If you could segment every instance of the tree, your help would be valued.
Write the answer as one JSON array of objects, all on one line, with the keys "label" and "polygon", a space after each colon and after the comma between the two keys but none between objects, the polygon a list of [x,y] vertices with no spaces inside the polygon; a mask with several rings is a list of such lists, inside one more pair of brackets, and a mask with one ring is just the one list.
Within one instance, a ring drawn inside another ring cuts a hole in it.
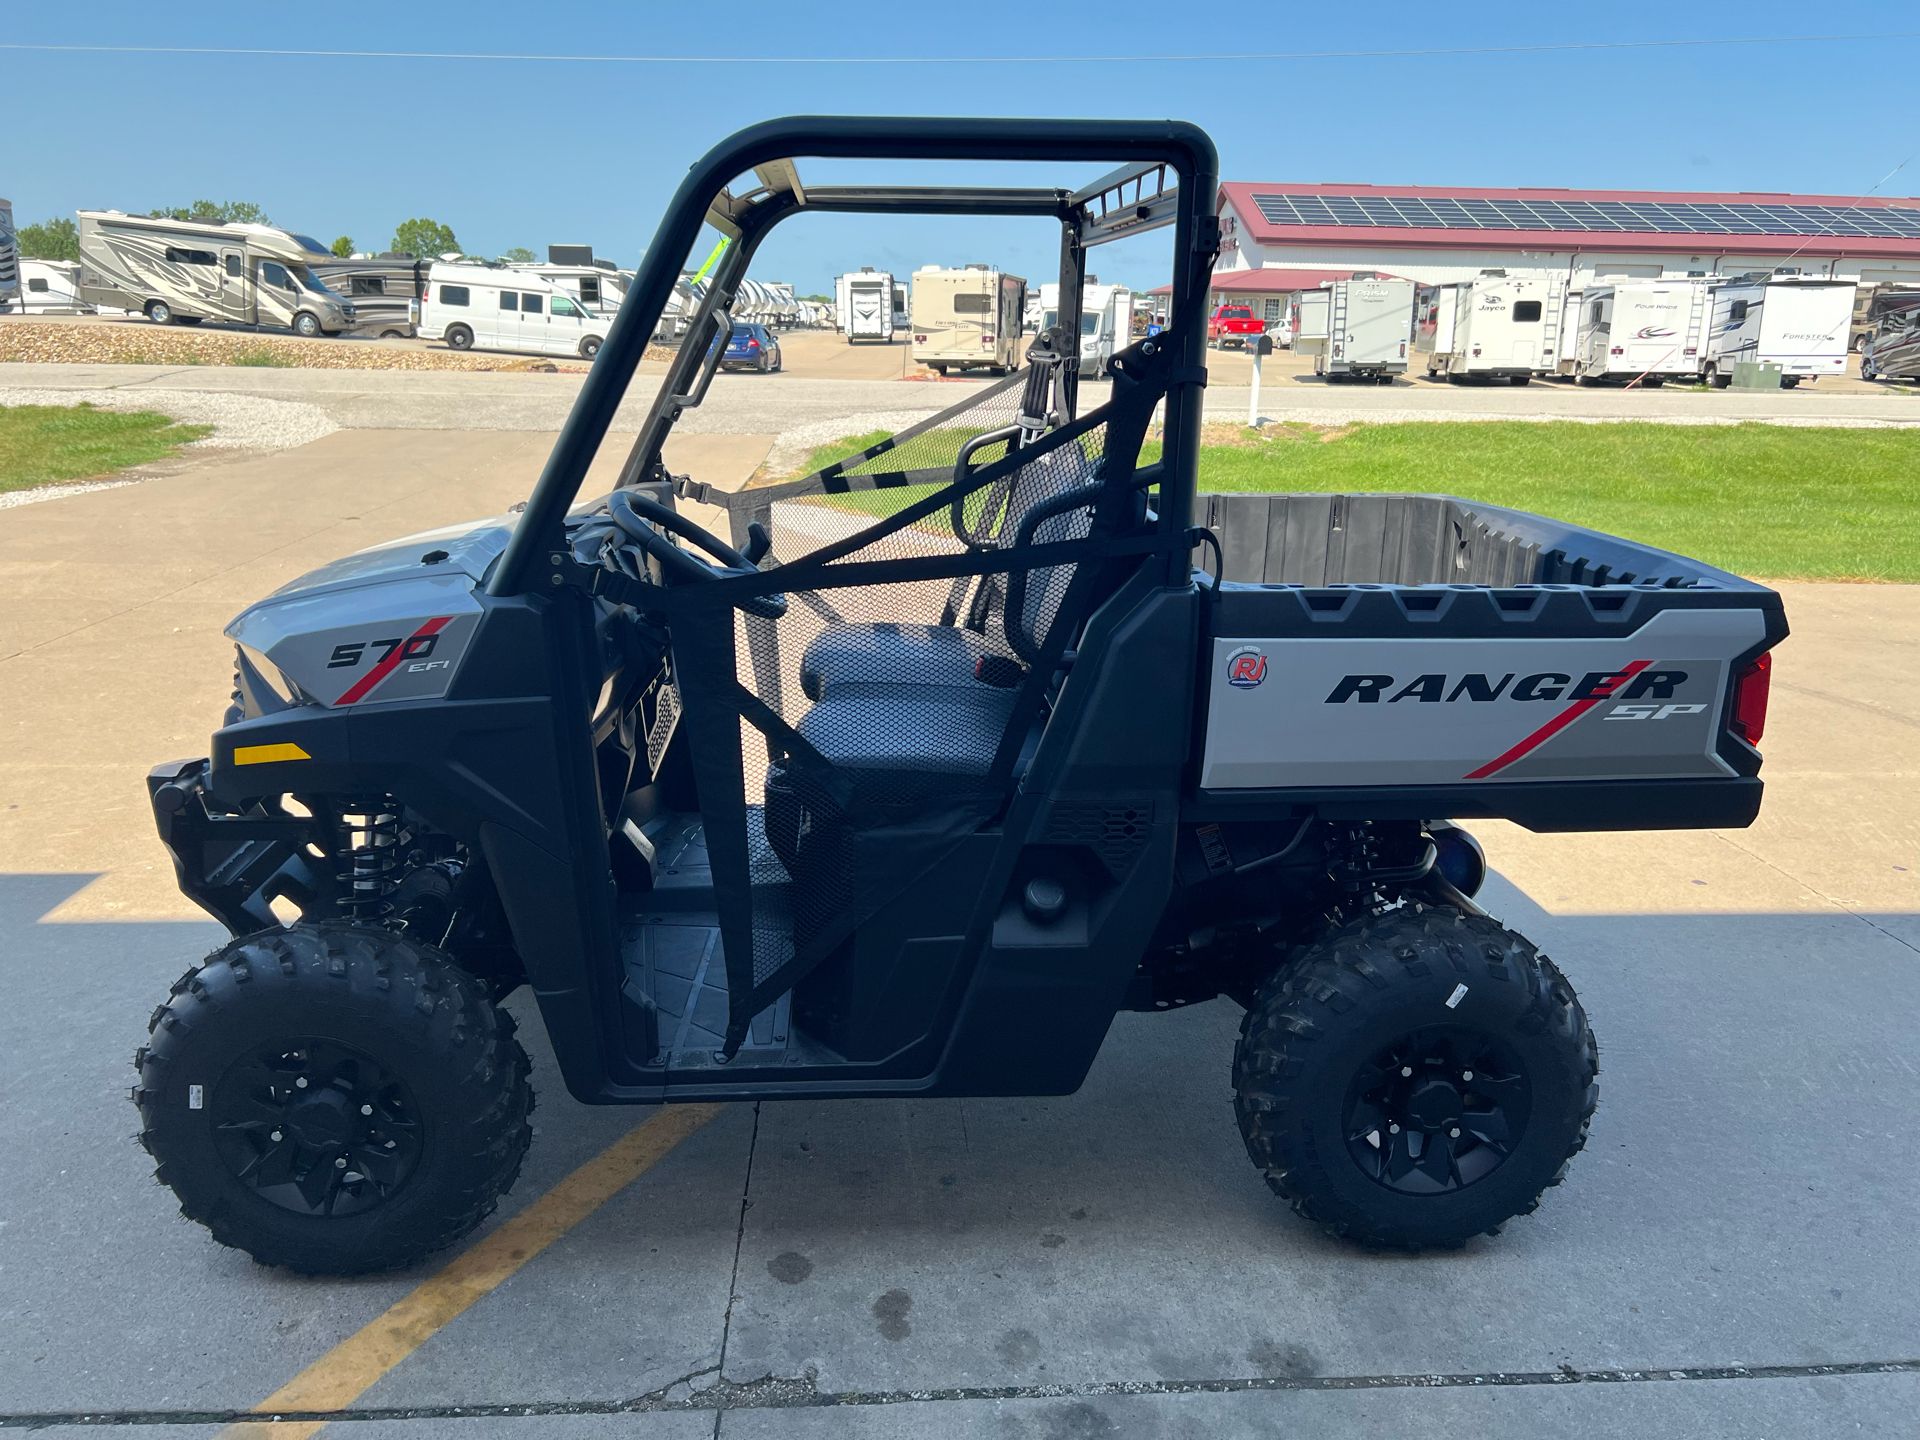
[{"label": "tree", "polygon": [[453,230],[448,226],[429,218],[419,217],[404,221],[397,227],[390,247],[393,251],[421,258],[435,258],[446,253],[458,251],[459,247]]},{"label": "tree", "polygon": [[46,260],[76,261],[79,257],[76,225],[74,219],[56,218],[44,222],[20,227],[16,232],[19,251],[21,257]]},{"label": "tree", "polygon": [[330,251],[335,256],[343,259],[352,257],[354,249],[351,237],[343,235],[336,238],[330,247]]},{"label": "tree", "polygon": [[517,246],[506,251],[500,258],[504,261],[511,263],[532,263],[536,258],[534,252],[526,247]]},{"label": "tree", "polygon": [[271,224],[270,220],[263,208],[256,203],[247,201],[230,201],[222,202],[200,199],[192,202],[190,206],[166,208],[152,213],[167,218],[207,223],[238,223]]}]

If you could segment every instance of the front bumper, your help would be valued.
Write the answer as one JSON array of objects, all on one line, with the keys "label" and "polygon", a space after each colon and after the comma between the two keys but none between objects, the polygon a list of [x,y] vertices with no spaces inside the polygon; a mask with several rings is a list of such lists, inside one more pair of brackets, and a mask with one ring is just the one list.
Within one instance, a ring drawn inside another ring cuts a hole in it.
[{"label": "front bumper", "polygon": [[321,823],[280,809],[277,801],[255,802],[242,811],[228,811],[208,794],[209,760],[199,758],[156,765],[146,779],[160,839],[172,858],[180,890],[238,936],[282,924],[271,905],[276,900],[288,901],[304,914],[323,908],[335,889],[331,872],[310,854],[308,846],[326,847]]}]

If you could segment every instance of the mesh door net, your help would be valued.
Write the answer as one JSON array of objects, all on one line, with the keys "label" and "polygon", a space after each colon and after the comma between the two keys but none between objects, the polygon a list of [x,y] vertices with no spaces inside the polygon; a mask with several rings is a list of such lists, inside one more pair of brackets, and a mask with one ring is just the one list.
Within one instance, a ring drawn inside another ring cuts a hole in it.
[{"label": "mesh door net", "polygon": [[[1163,389],[1135,382],[1085,418],[1047,432],[1032,423],[1028,377],[1018,376],[865,452],[798,480],[725,498],[739,532],[750,521],[767,527],[774,544],[760,575],[680,587],[674,595],[674,659],[706,828],[729,976],[731,1048],[753,1016],[845,941],[853,929],[1002,808],[1047,711],[1062,652],[1095,602],[1158,541],[1134,473],[1145,426]],[[744,596],[784,592],[785,614],[772,618],[733,608]]]}]

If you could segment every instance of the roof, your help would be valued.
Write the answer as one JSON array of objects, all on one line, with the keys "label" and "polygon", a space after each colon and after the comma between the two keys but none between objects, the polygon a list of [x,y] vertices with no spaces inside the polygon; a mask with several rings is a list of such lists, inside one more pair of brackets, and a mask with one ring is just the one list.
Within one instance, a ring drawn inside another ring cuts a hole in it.
[{"label": "roof", "polygon": [[1672,192],[1386,185],[1225,182],[1220,195],[1255,244],[1352,244],[1357,240],[1410,247],[1589,249],[1920,257],[1920,199],[1747,192]]},{"label": "roof", "polygon": [[[1214,272],[1209,287],[1212,292],[1266,294],[1316,289],[1326,282],[1350,279],[1358,272],[1352,269],[1318,269],[1269,266],[1259,268]],[[1146,292],[1153,295],[1171,294],[1172,285],[1163,285]],[[1401,277],[1382,275],[1381,278],[1395,279]]]}]

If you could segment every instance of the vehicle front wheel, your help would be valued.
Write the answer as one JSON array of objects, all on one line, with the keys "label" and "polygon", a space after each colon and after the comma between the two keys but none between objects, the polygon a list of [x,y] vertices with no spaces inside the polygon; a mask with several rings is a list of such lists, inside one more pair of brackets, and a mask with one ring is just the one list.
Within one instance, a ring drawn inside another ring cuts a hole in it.
[{"label": "vehicle front wheel", "polygon": [[291,324],[292,331],[303,338],[318,338],[322,332],[322,327],[318,318],[310,312],[302,311],[296,314]]},{"label": "vehicle front wheel", "polygon": [[485,986],[439,951],[382,928],[332,923],[263,932],[234,940],[180,980],[149,1022],[150,1041],[136,1055],[140,1139],[185,1216],[206,1226],[218,1242],[300,1273],[346,1275],[406,1266],[470,1233],[516,1179],[531,1136],[528,1064],[509,1017],[490,1002]]},{"label": "vehicle front wheel", "polygon": [[579,353],[582,358],[591,362],[597,357],[602,345],[602,338],[597,336],[589,336],[583,339],[579,348]]},{"label": "vehicle front wheel", "polygon": [[1442,908],[1413,907],[1354,922],[1307,949],[1267,980],[1244,1017],[1234,1064],[1235,1110],[1246,1148],[1274,1191],[1329,1232],[1361,1243],[1410,1249],[1455,1246],[1532,1210],[1585,1142],[1597,1095],[1597,1049],[1582,1008],[1559,970],[1523,938],[1488,918]]},{"label": "vehicle front wheel", "polygon": [[474,336],[470,329],[462,325],[455,325],[447,328],[444,334],[445,343],[451,348],[458,351],[465,351],[471,348],[474,342]]}]

